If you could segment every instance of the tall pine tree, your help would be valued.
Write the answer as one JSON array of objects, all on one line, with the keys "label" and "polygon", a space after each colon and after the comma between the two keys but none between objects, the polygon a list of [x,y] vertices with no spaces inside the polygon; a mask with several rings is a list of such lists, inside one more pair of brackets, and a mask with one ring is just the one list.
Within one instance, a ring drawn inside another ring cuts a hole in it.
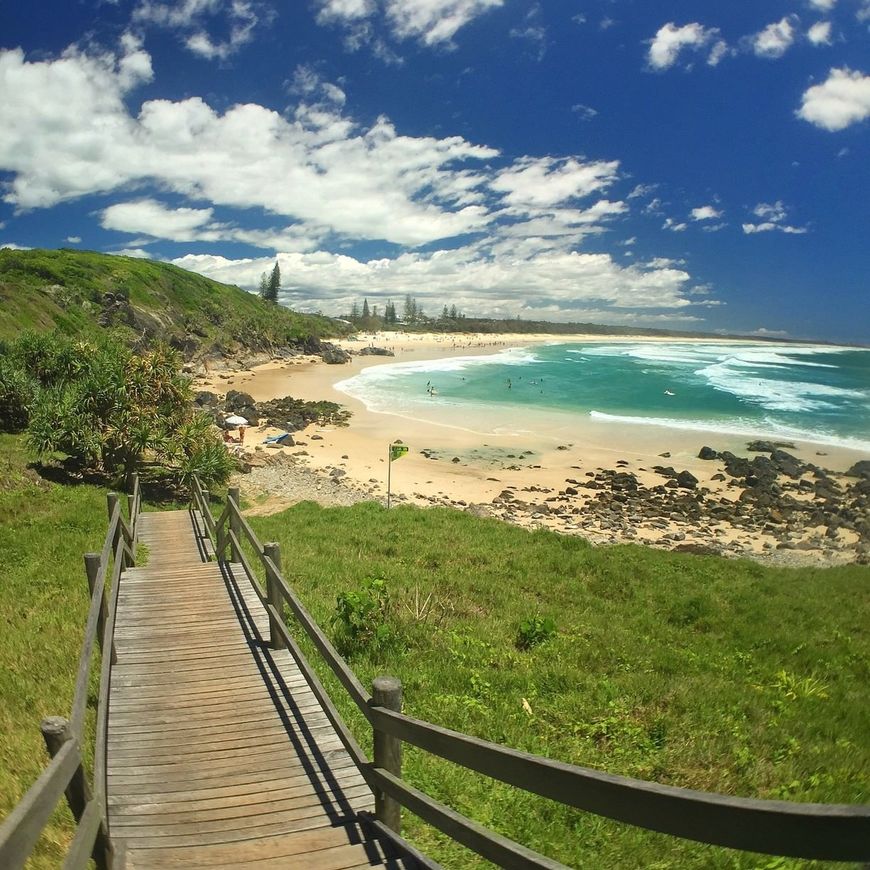
[{"label": "tall pine tree", "polygon": [[[261,294],[266,301],[274,303],[278,303],[278,292],[281,285],[281,278],[279,265],[276,260],[275,266],[265,282],[261,279]],[[266,277],[265,272],[263,278]]]}]

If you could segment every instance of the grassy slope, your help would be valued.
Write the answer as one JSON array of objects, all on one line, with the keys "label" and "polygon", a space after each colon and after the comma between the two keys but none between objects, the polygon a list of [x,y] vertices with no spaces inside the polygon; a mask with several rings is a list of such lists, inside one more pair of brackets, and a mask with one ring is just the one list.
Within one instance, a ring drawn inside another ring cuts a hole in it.
[{"label": "grassy slope", "polygon": [[[868,567],[853,566],[831,570],[771,570],[750,562],[677,555],[635,546],[592,548],[580,539],[527,531],[442,509],[421,511],[402,507],[389,513],[374,505],[327,510],[308,504],[252,522],[262,540],[281,541],[286,574],[322,625],[328,626],[338,591],[353,588],[368,575],[386,577],[406,648],[351,661],[364,683],[384,671],[402,678],[409,714],[535,753],[622,774],[737,795],[825,802],[863,802],[870,798],[870,734],[868,730]],[[411,782],[480,821],[570,865],[582,867],[785,867],[810,865],[702,846],[616,824],[536,799],[407,748],[406,773]],[[406,814],[408,833],[449,867],[484,866]],[[519,622],[536,612],[557,620],[558,637],[525,653],[513,646]],[[436,612],[421,622],[411,617],[415,593],[432,594]],[[343,706],[363,742],[368,738],[363,720]],[[331,681],[334,698],[345,698]]]},{"label": "grassy slope", "polygon": [[100,329],[96,322],[103,293],[123,291],[135,308],[157,316],[161,321],[171,324],[162,337],[195,332],[206,348],[215,343],[229,350],[240,344],[255,350],[285,344],[312,336],[322,337],[334,333],[335,326],[325,318],[295,313],[286,308],[267,305],[256,296],[165,263],[89,252],[65,250],[38,250],[22,251],[0,250],[0,338],[10,338],[23,329],[47,330],[57,328],[68,334],[93,333]]},{"label": "grassy slope", "polygon": [[[383,509],[373,505],[327,510],[306,504],[272,517],[251,520],[262,539],[282,541],[286,574],[326,628],[338,593],[375,574],[387,579],[404,645],[388,654],[358,657],[351,662],[365,682],[383,671],[397,674],[404,682],[409,713],[536,753],[625,774],[729,793],[814,801],[860,802],[868,800],[868,584],[870,569],[857,566],[833,570],[772,571],[752,563],[674,555],[635,547],[592,548],[578,539],[535,533],[445,510]],[[37,723],[45,715],[68,714],[87,603],[81,553],[99,548],[105,529],[105,491],[94,487],[50,485],[27,469],[21,438],[0,435],[0,625],[0,816],[4,815],[41,771],[46,759]],[[644,832],[552,805],[407,749],[406,774],[411,782],[494,828],[576,867],[790,867],[804,864],[744,856]],[[450,868],[483,865],[407,815],[407,831]],[[536,612],[556,618],[558,637],[526,653],[513,646],[519,620]],[[71,826],[62,808],[41,844],[34,866],[54,867]],[[415,591],[433,592],[433,615],[417,622],[410,614]],[[367,728],[343,705],[365,745]],[[333,696],[343,703],[343,693],[332,683]]]},{"label": "grassy slope", "polygon": [[[39,728],[41,718],[51,715],[69,716],[88,603],[87,586],[82,559],[83,552],[99,550],[106,530],[105,491],[92,486],[61,486],[49,483],[27,468],[21,437],[0,435],[0,623],[0,818],[5,816],[45,767],[47,756]],[[60,867],[61,845],[69,841],[72,821],[63,801],[37,850],[32,867]]]}]

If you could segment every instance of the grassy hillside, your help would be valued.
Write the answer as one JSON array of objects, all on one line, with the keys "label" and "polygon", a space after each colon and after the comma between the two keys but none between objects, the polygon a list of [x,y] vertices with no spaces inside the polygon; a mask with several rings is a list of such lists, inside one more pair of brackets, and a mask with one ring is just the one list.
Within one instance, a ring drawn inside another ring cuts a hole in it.
[{"label": "grassy hillside", "polygon": [[[285,573],[322,626],[334,636],[337,594],[359,590],[367,578],[382,578],[390,599],[379,622],[387,627],[376,649],[361,644],[349,661],[365,684],[381,672],[401,677],[410,714],[528,751],[613,772],[730,794],[824,802],[866,802],[870,796],[868,587],[870,568],[775,570],[745,561],[674,554],[634,546],[592,547],[581,539],[525,530],[446,509],[382,508],[374,503],[332,510],[305,503],[275,516],[250,518],[261,539],[281,541]],[[81,554],[99,548],[106,528],[105,491],[89,485],[59,486],[29,468],[21,436],[0,435],[0,550],[3,554],[0,613],[0,813],[3,817],[40,773],[46,759],[38,726],[41,716],[68,714],[88,599]],[[405,775],[410,782],[474,818],[574,867],[727,868],[808,868],[821,864],[747,855],[646,832],[539,800],[406,746]],[[488,867],[406,813],[406,833],[448,868]],[[57,867],[72,828],[62,806],[40,845],[34,867]],[[522,622],[534,616],[553,618],[556,633],[535,646],[516,644]],[[325,682],[365,746],[371,734],[333,679]]]},{"label": "grassy hillside", "polygon": [[[29,468],[22,437],[0,434],[0,551],[3,563],[0,587],[0,729],[0,818],[4,818],[45,767],[47,756],[38,723],[46,716],[69,716],[89,597],[81,554],[100,549],[106,530],[106,490],[90,485],[62,486],[49,482]],[[63,850],[71,838],[72,818],[63,800],[39,845],[29,867],[54,868],[61,866]],[[96,678],[92,684],[92,694],[97,690]]]},{"label": "grassy hillside", "polygon": [[55,328],[67,334],[92,334],[102,329],[100,319],[133,338],[144,334],[171,340],[189,355],[238,349],[263,350],[336,334],[336,325],[326,318],[295,313],[281,306],[270,305],[235,286],[222,284],[166,263],[74,250],[35,250],[21,251],[0,249],[0,339],[12,337],[24,328],[44,332]]},{"label": "grassy hillside", "polygon": [[[336,637],[336,595],[361,590],[367,578],[383,578],[390,599],[380,623],[388,627],[384,642],[351,655],[351,664],[366,686],[377,674],[390,673],[404,681],[406,713],[530,752],[619,774],[726,794],[801,801],[863,803],[870,798],[868,585],[870,569],[858,565],[828,570],[772,570],[752,562],[669,553],[636,546],[594,547],[579,538],[527,530],[449,510],[401,507],[388,512],[373,503],[329,510],[305,503],[275,516],[250,518],[261,540],[281,541],[286,576],[323,627]],[[475,819],[575,868],[807,868],[821,864],[749,855],[648,832],[560,806],[464,770],[407,746],[405,772],[408,781]],[[447,867],[482,868],[487,865],[405,813],[407,835]],[[523,622],[537,616],[555,621],[555,635],[530,648],[517,642]],[[334,697],[366,746],[371,731],[333,678],[325,678]]]}]

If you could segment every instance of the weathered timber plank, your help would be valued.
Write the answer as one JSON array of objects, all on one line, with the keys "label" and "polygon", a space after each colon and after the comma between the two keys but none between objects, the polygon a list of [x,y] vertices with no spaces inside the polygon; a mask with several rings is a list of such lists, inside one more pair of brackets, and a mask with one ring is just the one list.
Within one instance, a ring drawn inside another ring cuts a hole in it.
[{"label": "weathered timber plank", "polygon": [[113,680],[117,686],[127,687],[142,685],[154,686],[182,682],[206,681],[219,678],[213,675],[226,674],[261,673],[253,657],[245,659],[237,655],[228,655],[221,658],[201,661],[194,659],[184,663],[177,661],[173,663],[175,668],[173,672],[167,673],[165,665],[161,668],[157,662],[139,667],[128,665],[116,665],[113,669]]},{"label": "weathered timber plank", "polygon": [[[176,711],[155,711],[144,714],[138,711],[131,713],[118,712],[110,717],[111,727],[119,734],[125,735],[130,734],[164,733],[191,728],[191,718],[184,710]],[[275,721],[275,711],[264,708],[239,708],[231,704],[214,710],[209,715],[207,728],[223,729],[226,725],[234,723],[260,723],[266,721]],[[291,711],[282,707],[285,717],[291,721],[298,721],[299,716],[303,716],[307,722],[309,716],[320,714],[321,708],[314,695],[301,696]],[[196,711],[204,714],[204,709],[200,708]]]},{"label": "weathered timber plank", "polygon": [[320,812],[315,815],[299,818],[280,820],[246,828],[240,831],[203,832],[199,834],[169,835],[157,837],[138,837],[130,835],[123,838],[130,848],[188,845],[192,846],[219,843],[236,842],[257,837],[270,836],[339,825],[352,821],[355,817],[352,812],[346,815],[330,818],[325,814]]},{"label": "weathered timber plank", "polygon": [[332,792],[335,788],[352,789],[367,787],[356,770],[345,769],[338,771],[327,783],[322,779],[312,779],[306,774],[277,782],[254,783],[196,791],[190,791],[168,795],[162,792],[118,797],[110,802],[113,812],[120,815],[129,814],[141,817],[171,813],[182,815],[191,812],[260,803],[314,793]]},{"label": "weathered timber plank", "polygon": [[[114,757],[122,758],[169,752],[178,752],[183,748],[190,750],[191,754],[204,752],[234,744],[240,746],[262,744],[268,742],[287,742],[288,736],[287,731],[279,720],[273,719],[261,724],[260,728],[248,728],[242,730],[228,726],[221,730],[208,729],[205,735],[201,734],[198,740],[187,732],[156,735],[152,736],[136,735],[129,737],[114,738],[109,744]],[[315,736],[321,734],[331,726],[325,717],[318,721],[300,723],[300,727]]]},{"label": "weathered timber plank", "polygon": [[190,709],[194,707],[212,708],[218,706],[231,706],[236,702],[243,702],[248,703],[257,701],[268,702],[270,698],[267,688],[262,684],[248,688],[243,688],[217,696],[203,697],[198,704],[191,704],[190,700],[180,696],[176,698],[138,698],[131,696],[129,700],[119,699],[113,703],[113,709],[120,712],[133,712],[137,711]]},{"label": "weathered timber plank", "polygon": [[306,794],[285,798],[274,797],[270,800],[208,810],[195,810],[184,813],[166,813],[158,815],[138,816],[118,812],[113,816],[112,829],[114,836],[158,836],[209,833],[231,830],[241,830],[280,820],[312,817],[329,812],[343,814],[349,810],[360,811],[371,809],[374,804],[371,792],[364,786],[345,789],[339,797],[327,792]]},{"label": "weathered timber plank", "polygon": [[[205,778],[235,772],[263,762],[283,762],[287,756],[294,757],[294,747],[289,743],[271,744],[255,749],[240,749],[214,750],[205,756],[180,754],[169,757],[155,756],[148,758],[112,758],[108,775],[120,778],[131,775],[154,776],[166,775],[167,780],[189,777]],[[324,736],[320,747],[325,752],[341,745],[335,737]]]},{"label": "weathered timber plank", "polygon": [[[163,655],[163,663],[172,662],[174,654],[181,654],[182,659],[197,655],[202,652],[213,651],[240,650],[250,653],[252,644],[257,645],[256,641],[249,641],[242,637],[223,637],[216,635],[210,643],[206,637],[203,642],[195,645],[187,643],[180,639],[150,642],[146,639],[128,640],[117,639],[116,646],[124,648],[130,658],[137,655],[150,656],[157,654]],[[119,657],[119,664],[123,663]]]},{"label": "weathered timber plank", "polygon": [[280,756],[286,753],[295,753],[295,746],[285,734],[282,739],[251,746],[250,741],[246,741],[246,745],[214,745],[203,751],[197,751],[194,745],[190,744],[175,747],[172,752],[167,748],[156,752],[141,754],[131,754],[115,751],[112,755],[112,772],[117,773],[132,768],[141,770],[206,764],[212,769],[217,765],[229,765],[235,762],[236,768],[241,766],[238,762],[250,761],[265,756],[276,755]]},{"label": "weathered timber plank", "polygon": [[[145,710],[120,711],[112,714],[109,720],[110,727],[131,726],[176,726],[189,727],[192,720],[188,708],[183,707],[162,710],[152,707]],[[197,712],[202,713],[208,712],[210,716],[219,716],[223,719],[233,721],[234,714],[241,717],[250,715],[250,711],[235,713],[236,709],[233,704],[220,704],[216,706],[201,706]],[[297,709],[301,714],[322,710],[313,694],[309,700],[302,699],[296,701],[292,710],[281,707],[288,719],[294,719]],[[274,718],[276,712],[263,709],[264,718]]]},{"label": "weathered timber plank", "polygon": [[[108,772],[108,780],[112,783],[118,785],[168,783],[198,783],[217,780],[244,771],[256,772],[281,771],[296,771],[314,766],[310,760],[300,761],[287,751],[274,751],[248,759],[241,765],[236,759],[226,763],[218,762],[207,766],[184,764],[165,765],[155,764],[132,767],[111,767]],[[323,747],[323,755],[328,756],[330,752],[346,753],[335,740],[337,744]]]},{"label": "weathered timber plank", "polygon": [[244,690],[252,688],[264,689],[264,680],[255,670],[245,672],[227,673],[225,680],[213,679],[197,679],[174,684],[153,684],[132,682],[118,687],[119,696],[129,700],[147,701],[146,700],[167,698],[174,699],[190,699],[193,704],[199,698],[208,699],[232,694],[237,690]]},{"label": "weathered timber plank", "polygon": [[159,782],[155,785],[140,782],[134,778],[127,778],[127,782],[113,780],[109,805],[113,807],[115,798],[122,801],[150,796],[152,800],[176,800],[182,796],[190,800],[222,794],[234,789],[252,787],[265,789],[269,786],[283,784],[290,788],[307,780],[320,780],[354,772],[358,774],[358,769],[347,755],[343,760],[335,759],[331,762],[328,774],[317,767],[277,765],[260,771],[247,770],[213,780],[186,782]]},{"label": "weathered timber plank", "polygon": [[[255,864],[300,856],[316,860],[317,854],[327,850],[361,844],[365,839],[365,835],[357,824],[296,833],[259,841],[247,841],[236,844],[219,844],[197,847],[187,850],[172,848],[159,848],[141,850],[141,854],[154,863],[147,866],[198,868],[225,867]],[[130,867],[140,866],[135,863],[140,854],[138,850],[130,855],[134,863]],[[294,865],[286,862],[285,867]]]}]

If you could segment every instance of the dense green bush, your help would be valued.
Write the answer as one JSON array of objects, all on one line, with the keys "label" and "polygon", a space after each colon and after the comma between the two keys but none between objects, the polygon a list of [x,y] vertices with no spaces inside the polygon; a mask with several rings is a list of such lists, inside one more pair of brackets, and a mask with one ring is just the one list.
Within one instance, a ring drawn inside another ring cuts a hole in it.
[{"label": "dense green bush", "polygon": [[336,647],[343,656],[350,656],[363,651],[375,652],[386,648],[396,642],[397,634],[390,620],[391,607],[389,593],[384,579],[377,577],[367,577],[357,589],[338,593],[335,613],[331,619]]},{"label": "dense green bush", "polygon": [[27,427],[29,445],[39,454],[64,453],[78,466],[128,478],[146,462],[161,476],[182,484],[195,472],[208,484],[225,483],[235,464],[207,416],[194,410],[189,380],[181,374],[179,353],[163,346],[136,355],[122,344],[106,339],[97,342],[77,341],[55,334],[26,333],[6,347],[0,362],[0,411],[5,429],[13,430]]}]

